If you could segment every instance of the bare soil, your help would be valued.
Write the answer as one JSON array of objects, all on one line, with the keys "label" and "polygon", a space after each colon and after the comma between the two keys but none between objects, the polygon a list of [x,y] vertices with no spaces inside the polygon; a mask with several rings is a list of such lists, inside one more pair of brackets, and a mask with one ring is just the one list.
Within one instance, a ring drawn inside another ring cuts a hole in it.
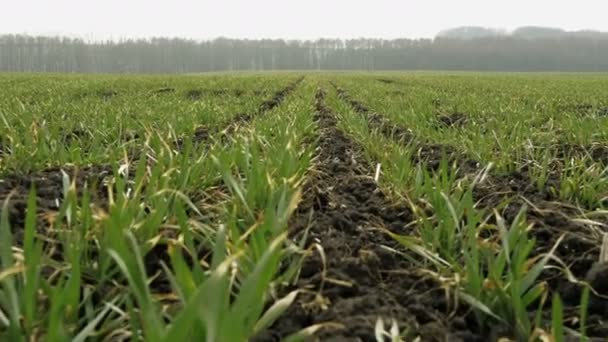
[{"label": "bare soil", "polygon": [[464,113],[460,112],[454,112],[450,114],[444,114],[439,116],[438,119],[440,126],[447,127],[463,127],[468,121],[468,115]]},{"label": "bare soil", "polygon": [[[316,118],[320,133],[317,165],[313,175],[305,186],[303,199],[290,223],[291,236],[299,236],[306,230],[309,235],[310,256],[306,258],[295,288],[306,289],[292,306],[271,328],[255,339],[259,341],[274,341],[314,324],[332,322],[339,325],[321,330],[317,337],[322,341],[375,341],[374,326],[379,316],[388,321],[394,317],[402,327],[410,327],[413,336],[422,335],[425,341],[485,341],[463,318],[449,319],[449,306],[444,292],[435,281],[416,272],[414,267],[403,257],[387,250],[383,246],[398,248],[395,242],[384,233],[384,228],[400,234],[411,234],[408,226],[415,218],[407,206],[396,204],[383,194],[369,174],[371,168],[362,157],[362,148],[336,128],[336,118],[324,104],[324,92],[318,91],[316,98]],[[313,247],[314,243],[322,247],[324,258]]]},{"label": "bare soil", "polygon": [[24,226],[29,193],[32,186],[36,188],[38,223],[39,233],[46,234],[45,229],[50,227],[50,219],[53,213],[57,212],[64,195],[63,182],[65,175],[76,184],[76,187],[81,193],[86,184],[92,195],[99,203],[107,198],[107,188],[103,181],[113,174],[110,166],[95,165],[79,170],[73,167],[57,168],[52,168],[28,174],[11,174],[0,178],[0,200],[3,204],[6,199],[10,199],[8,203],[9,220],[17,243],[20,245]]}]

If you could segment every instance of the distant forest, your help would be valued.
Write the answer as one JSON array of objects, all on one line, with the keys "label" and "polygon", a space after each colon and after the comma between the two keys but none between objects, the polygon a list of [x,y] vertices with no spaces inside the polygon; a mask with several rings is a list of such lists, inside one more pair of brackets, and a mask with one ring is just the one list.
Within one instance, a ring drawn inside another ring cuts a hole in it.
[{"label": "distant forest", "polygon": [[321,39],[314,41],[276,40],[246,40],[221,38],[209,41],[157,38],[145,40],[131,40],[96,42],[89,42],[79,39],[17,35],[0,35],[0,71],[21,72],[130,73],[191,73],[213,71],[314,70],[440,70],[535,71],[608,71],[608,34],[588,31],[568,32],[555,29],[527,27],[519,29],[513,35],[494,30],[471,27],[442,31],[435,39],[397,39],[393,40],[371,39]]}]

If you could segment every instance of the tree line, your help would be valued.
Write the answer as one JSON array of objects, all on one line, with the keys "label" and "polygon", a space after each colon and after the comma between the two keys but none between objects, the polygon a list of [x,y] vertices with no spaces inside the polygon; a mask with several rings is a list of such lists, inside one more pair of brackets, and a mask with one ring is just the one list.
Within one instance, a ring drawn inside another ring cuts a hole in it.
[{"label": "tree line", "polygon": [[89,42],[79,39],[56,37],[38,37],[22,35],[1,35],[0,40],[0,71],[17,72],[131,73],[190,73],[214,71],[313,70],[466,70],[499,71],[608,71],[608,40],[607,36],[587,37],[570,36],[557,38],[524,39],[512,36],[499,36],[470,39],[458,39],[441,37],[433,39],[397,39],[393,40],[375,39],[321,39],[314,41],[282,40],[271,39],[251,40],[222,38],[206,41],[160,38],[141,40],[132,40]]}]

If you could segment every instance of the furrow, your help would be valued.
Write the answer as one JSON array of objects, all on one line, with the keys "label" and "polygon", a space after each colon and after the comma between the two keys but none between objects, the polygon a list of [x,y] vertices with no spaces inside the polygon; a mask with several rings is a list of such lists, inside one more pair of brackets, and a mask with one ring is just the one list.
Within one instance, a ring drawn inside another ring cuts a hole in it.
[{"label": "furrow", "polygon": [[316,170],[305,185],[304,196],[290,224],[291,234],[295,236],[306,231],[309,235],[309,250],[311,254],[304,261],[296,288],[303,290],[296,303],[265,333],[257,340],[278,340],[305,327],[316,324],[333,323],[319,333],[319,339],[342,341],[358,340],[369,341],[374,340],[374,327],[378,318],[388,321],[394,319],[403,327],[408,327],[421,334],[432,334],[439,340],[454,338],[470,341],[473,334],[467,331],[456,331],[446,336],[446,329],[438,330],[436,326],[447,326],[452,330],[451,324],[446,315],[448,304],[439,284],[415,272],[413,266],[404,258],[387,248],[398,248],[395,242],[386,234],[387,230],[401,234],[409,234],[414,216],[408,207],[394,203],[386,197],[369,174],[371,167],[364,161],[362,148],[338,129],[336,118],[324,104],[324,93],[321,89],[316,95],[316,119],[319,130],[318,148]]}]

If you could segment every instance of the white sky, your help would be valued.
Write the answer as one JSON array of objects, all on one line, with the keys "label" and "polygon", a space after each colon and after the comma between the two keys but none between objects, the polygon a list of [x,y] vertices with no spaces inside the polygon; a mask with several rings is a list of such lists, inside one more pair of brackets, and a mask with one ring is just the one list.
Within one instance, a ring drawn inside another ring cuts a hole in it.
[{"label": "white sky", "polygon": [[440,30],[457,26],[475,25],[509,29],[526,25],[560,27],[568,30],[593,29],[608,31],[608,0],[422,0],[377,0],[371,1],[347,0],[114,0],[0,0],[0,33],[59,34],[94,39],[161,36],[206,39],[221,36],[236,38],[292,38],[296,39],[372,37],[377,38],[418,37],[432,37]]}]

